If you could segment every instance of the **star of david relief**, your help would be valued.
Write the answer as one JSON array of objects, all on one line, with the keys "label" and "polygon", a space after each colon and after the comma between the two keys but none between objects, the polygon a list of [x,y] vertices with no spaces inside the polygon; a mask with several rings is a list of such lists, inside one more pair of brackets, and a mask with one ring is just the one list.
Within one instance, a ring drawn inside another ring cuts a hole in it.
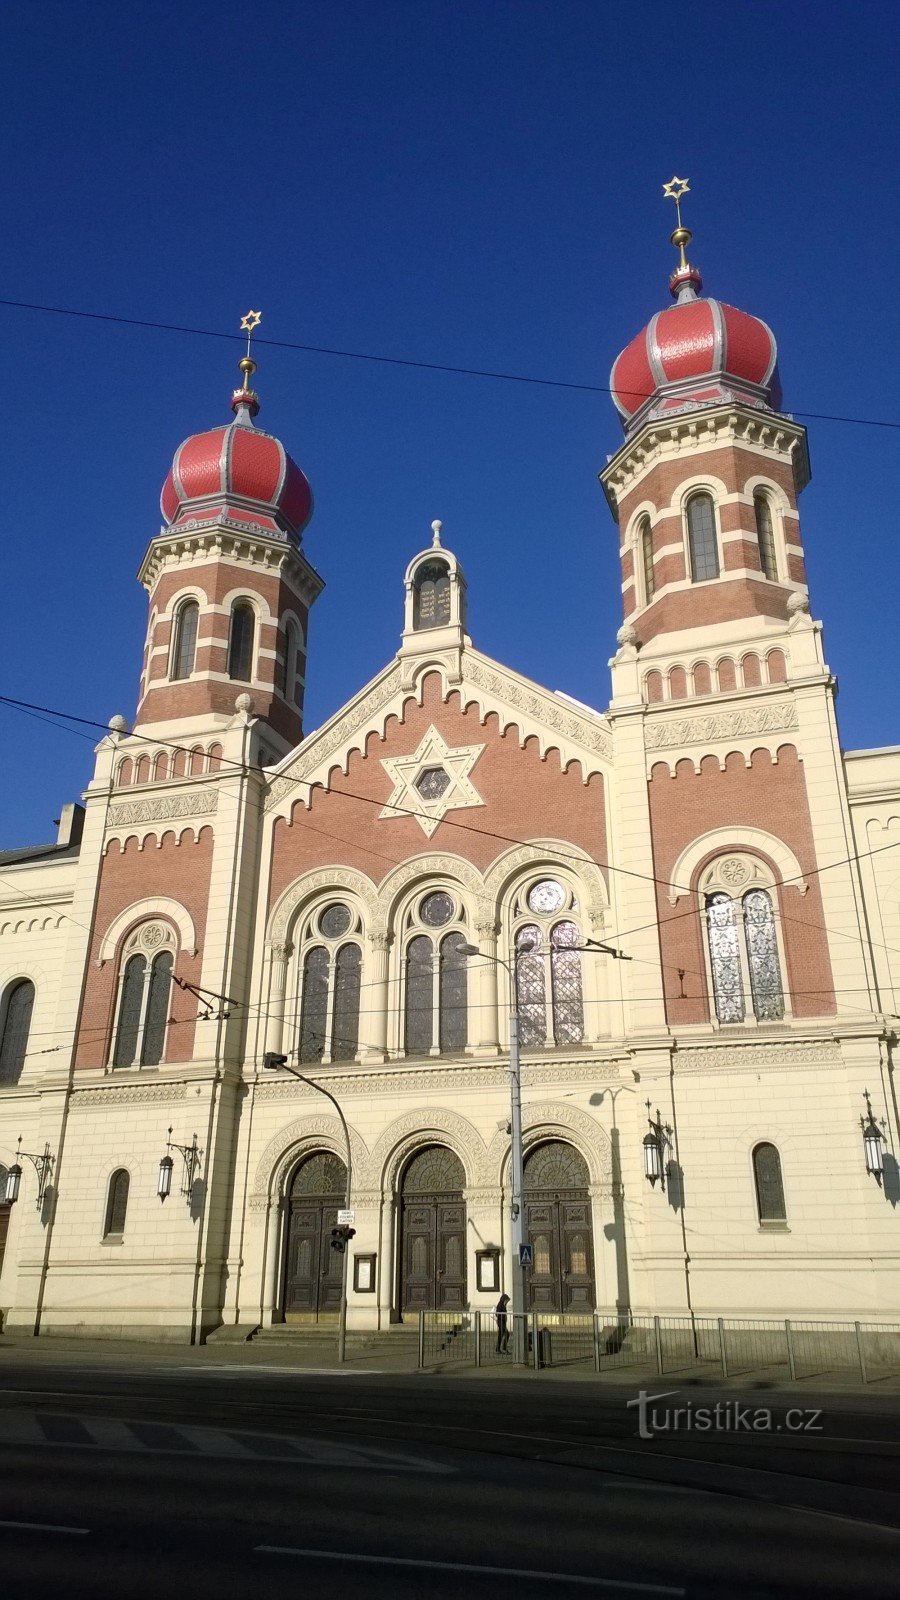
[{"label": "star of david relief", "polygon": [[485,803],[470,780],[470,774],[485,746],[480,744],[450,749],[433,724],[424,736],[416,751],[406,757],[382,758],[382,764],[394,786],[389,800],[380,814],[381,818],[397,817],[413,813],[426,836],[431,836],[447,812],[454,809],[479,806]]}]

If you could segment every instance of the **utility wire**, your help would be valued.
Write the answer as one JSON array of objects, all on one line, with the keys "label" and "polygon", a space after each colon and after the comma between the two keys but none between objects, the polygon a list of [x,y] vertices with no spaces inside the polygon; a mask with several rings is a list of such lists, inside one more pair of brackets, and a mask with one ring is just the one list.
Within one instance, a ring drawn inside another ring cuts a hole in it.
[{"label": "utility wire", "polygon": [[[646,391],[613,390],[609,385],[600,385],[442,363],[314,345],[300,342],[257,337],[254,341],[254,348],[261,346],[442,373],[606,395],[616,393],[640,400],[650,398]],[[217,339],[243,344],[243,335],[192,326],[5,298],[0,298],[0,305],[10,308],[152,330],[171,332],[186,336]],[[794,411],[791,415],[819,421],[900,430],[900,421],[801,411]]]}]

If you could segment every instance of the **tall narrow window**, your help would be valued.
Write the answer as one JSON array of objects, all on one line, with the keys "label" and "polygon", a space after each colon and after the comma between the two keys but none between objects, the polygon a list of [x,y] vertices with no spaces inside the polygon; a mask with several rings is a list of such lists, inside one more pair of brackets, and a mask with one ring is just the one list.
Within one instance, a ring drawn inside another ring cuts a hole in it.
[{"label": "tall narrow window", "polygon": [[644,598],[645,604],[649,604],[654,596],[656,587],[654,565],[652,531],[649,519],[645,519],[641,526],[640,543],[644,588]]},{"label": "tall narrow window", "polygon": [[162,1060],[168,1016],[173,964],[172,952],[164,951],[155,957],[151,965],[141,1053],[141,1065],[156,1065]]},{"label": "tall narrow window", "polygon": [[537,926],[528,924],[519,929],[516,936],[516,978],[519,1043],[525,1047],[543,1045],[546,1040],[546,1008],[544,958],[540,951],[541,931]]},{"label": "tall narrow window", "polygon": [[759,493],[754,496],[754,504],[759,551],[760,566],[765,578],[775,581],[778,575],[773,522],[770,503],[766,495]]},{"label": "tall narrow window", "polygon": [[176,680],[187,679],[194,670],[199,617],[199,605],[193,600],[184,603],[179,607],[175,622],[171,677]]},{"label": "tall narrow window", "polygon": [[405,1038],[407,1053],[414,1055],[427,1054],[432,1047],[434,1002],[433,995],[433,948],[431,938],[420,934],[411,940],[407,950],[406,969]]},{"label": "tall narrow window", "polygon": [[29,980],[21,980],[11,988],[6,1001],[5,1014],[2,1018],[2,1037],[0,1041],[0,1083],[8,1085],[18,1083],[25,1062],[35,995],[35,985]]},{"label": "tall narrow window", "polygon": [[554,1039],[556,1043],[562,1045],[580,1042],[584,1034],[584,1019],[580,954],[577,948],[581,942],[579,930],[572,921],[556,923],[551,932],[551,982],[553,1002]]},{"label": "tall narrow window", "polygon": [[784,998],[772,902],[769,894],[763,889],[755,889],[744,895],[743,906],[744,925],[752,996],[755,1016],[761,1020],[780,1020],[784,1015]]},{"label": "tall narrow window", "polygon": [[285,698],[292,703],[295,697],[295,687],[297,668],[297,633],[293,622],[288,622],[285,628],[285,671],[284,690]]},{"label": "tall narrow window", "polygon": [[753,1165],[759,1223],[786,1221],[786,1210],[780,1157],[777,1149],[772,1143],[760,1143],[753,1151]]},{"label": "tall narrow window", "polygon": [[328,1007],[329,971],[329,958],[327,949],[323,946],[316,946],[307,953],[304,963],[301,1014],[300,1047],[300,1062],[321,1061],[325,1049]]},{"label": "tall narrow window", "polygon": [[745,1008],[736,907],[732,898],[724,893],[716,893],[707,898],[707,921],[713,985],[717,1019],[725,1024],[744,1021]]},{"label": "tall narrow window", "polygon": [[118,1027],[114,1056],[114,1065],[120,1067],[133,1065],[136,1060],[144,998],[146,959],[141,953],[129,958],[125,965],[121,990]]},{"label": "tall narrow window", "polygon": [[347,943],[338,950],[335,963],[333,1026],[331,1049],[332,1060],[345,1061],[355,1059],[358,1047],[361,973],[361,951],[359,946],[353,943]]},{"label": "tall narrow window", "polygon": [[124,1169],[119,1169],[110,1177],[104,1226],[104,1238],[121,1237],[124,1232],[130,1183],[129,1173]]},{"label": "tall narrow window", "polygon": [[251,681],[252,671],[255,621],[253,607],[247,601],[239,601],[232,607],[228,657],[228,673],[230,680]]},{"label": "tall narrow window", "polygon": [[687,505],[687,515],[690,557],[690,575],[693,582],[707,581],[719,577],[719,567],[713,498],[708,494],[702,493],[691,497]]},{"label": "tall narrow window", "polygon": [[459,949],[465,943],[464,936],[458,932],[451,932],[440,943],[439,1048],[444,1052],[464,1049],[467,1042],[467,958]]}]

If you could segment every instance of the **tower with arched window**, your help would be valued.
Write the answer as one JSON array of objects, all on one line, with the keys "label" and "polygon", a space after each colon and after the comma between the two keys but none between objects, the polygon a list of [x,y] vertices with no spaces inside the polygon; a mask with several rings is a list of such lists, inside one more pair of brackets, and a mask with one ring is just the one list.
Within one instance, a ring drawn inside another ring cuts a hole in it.
[{"label": "tower with arched window", "polygon": [[236,696],[249,693],[256,717],[266,724],[263,749],[271,761],[301,739],[309,611],[323,584],[301,550],[302,534],[313,509],[309,482],[278,439],[255,427],[260,402],[249,386],[255,363],[244,357],[242,384],[232,397],[233,421],[185,439],[177,450],[160,496],[164,525],[149,546],[139,576],[148,593],[150,610],[136,723],[143,732],[157,727],[179,736],[225,726],[234,713]]}]

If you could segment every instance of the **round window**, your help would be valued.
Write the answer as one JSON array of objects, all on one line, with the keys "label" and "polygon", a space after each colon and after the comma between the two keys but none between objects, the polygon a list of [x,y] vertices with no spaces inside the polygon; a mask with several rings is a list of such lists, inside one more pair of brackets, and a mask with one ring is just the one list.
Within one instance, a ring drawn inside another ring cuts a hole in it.
[{"label": "round window", "polygon": [[419,914],[421,919],[427,926],[436,928],[444,926],[453,918],[455,909],[454,902],[450,895],[441,891],[428,894],[419,904]]},{"label": "round window", "polygon": [[557,880],[545,879],[534,883],[527,894],[527,905],[532,912],[547,914],[557,911],[565,904],[566,894],[563,887]]},{"label": "round window", "polygon": [[351,913],[345,905],[339,903],[328,906],[322,914],[320,920],[320,930],[324,937],[331,939],[338,938],[347,932],[351,924]]}]

